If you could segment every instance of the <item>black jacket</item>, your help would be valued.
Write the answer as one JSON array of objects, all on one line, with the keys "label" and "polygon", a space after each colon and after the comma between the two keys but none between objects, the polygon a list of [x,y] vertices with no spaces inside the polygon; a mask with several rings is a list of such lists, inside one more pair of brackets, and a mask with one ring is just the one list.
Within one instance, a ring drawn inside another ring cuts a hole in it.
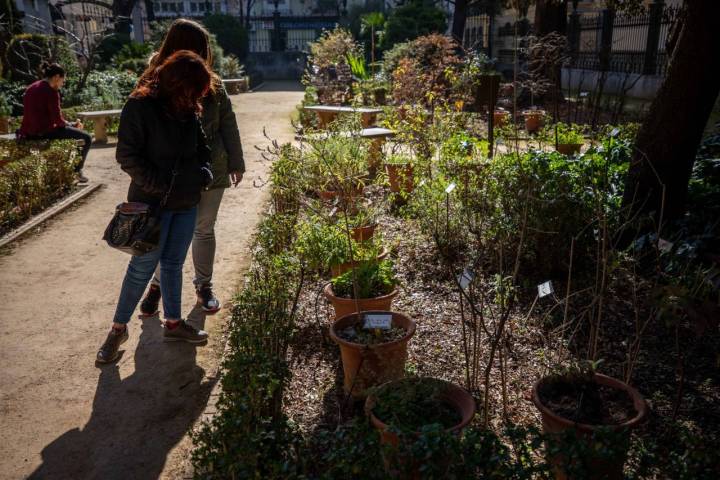
[{"label": "black jacket", "polygon": [[121,113],[116,154],[116,158],[122,169],[131,176],[131,181],[128,193],[128,201],[159,205],[170,187],[173,169],[177,171],[174,184],[165,206],[165,210],[182,210],[191,208],[199,203],[201,191],[213,181],[210,172],[210,151],[207,145],[200,121],[195,115],[185,120],[179,120],[168,113],[159,99],[147,98],[130,98],[126,103]]}]

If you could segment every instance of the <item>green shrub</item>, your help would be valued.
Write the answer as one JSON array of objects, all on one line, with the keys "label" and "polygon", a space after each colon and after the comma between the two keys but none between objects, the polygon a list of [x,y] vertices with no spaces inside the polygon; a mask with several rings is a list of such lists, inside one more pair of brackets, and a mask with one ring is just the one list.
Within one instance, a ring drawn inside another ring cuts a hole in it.
[{"label": "green shrub", "polygon": [[14,141],[0,140],[0,163],[6,163],[0,167],[0,234],[4,234],[16,227],[24,221],[51,205],[54,201],[63,196],[72,188],[75,176],[75,167],[80,159],[75,142],[70,140],[56,141],[38,141],[17,143]]},{"label": "green shrub", "polygon": [[246,58],[248,50],[248,34],[244,26],[237,17],[225,14],[213,14],[205,17],[202,21],[208,31],[214,35],[219,45],[223,50],[225,54],[230,54],[242,60]]},{"label": "green shrub", "polygon": [[393,10],[388,17],[385,26],[385,32],[380,46],[386,50],[392,48],[395,44],[412,40],[418,37],[434,33],[444,34],[447,29],[447,15],[430,0],[413,0],[406,4]]},{"label": "green shrub", "polygon": [[367,261],[360,262],[358,266],[353,269],[348,271],[341,275],[332,279],[333,292],[337,297],[355,298],[355,293],[354,284],[357,283],[357,291],[359,299],[374,298],[386,295],[392,292],[398,282],[393,270],[393,263],[389,260],[383,260],[378,262],[375,258]]},{"label": "green shrub", "polygon": [[64,37],[52,35],[34,34],[21,34],[13,36],[6,53],[7,66],[10,78],[15,81],[29,84],[41,78],[40,66],[43,61],[55,62],[61,65],[66,71],[69,78],[77,76],[79,69],[77,59]]},{"label": "green shrub", "polygon": [[113,70],[106,71],[93,71],[88,75],[85,88],[79,91],[73,88],[75,82],[70,82],[67,88],[68,93],[64,96],[63,107],[69,107],[79,106],[83,109],[96,110],[121,108],[134,88],[137,81],[137,76],[131,73]]}]

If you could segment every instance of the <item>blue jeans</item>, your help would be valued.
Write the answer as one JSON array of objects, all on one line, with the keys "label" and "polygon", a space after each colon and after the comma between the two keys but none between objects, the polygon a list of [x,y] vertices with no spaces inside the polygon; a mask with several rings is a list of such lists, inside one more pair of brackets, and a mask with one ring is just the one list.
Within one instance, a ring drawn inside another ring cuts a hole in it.
[{"label": "blue jeans", "polygon": [[141,256],[133,256],[129,263],[122,286],[113,322],[124,324],[128,323],[140,300],[159,262],[161,271],[161,292],[165,319],[181,319],[182,269],[194,233],[197,211],[197,207],[188,210],[178,211],[166,211],[161,214],[161,233],[158,249]]}]

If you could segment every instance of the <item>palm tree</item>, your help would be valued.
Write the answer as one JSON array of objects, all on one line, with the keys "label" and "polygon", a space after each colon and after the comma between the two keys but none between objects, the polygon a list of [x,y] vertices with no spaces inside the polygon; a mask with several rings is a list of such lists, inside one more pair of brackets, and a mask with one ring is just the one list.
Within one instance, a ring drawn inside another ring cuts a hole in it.
[{"label": "palm tree", "polygon": [[374,74],[375,64],[375,31],[381,29],[385,23],[385,18],[383,12],[373,12],[362,15],[361,20],[361,33],[366,33],[369,28],[371,35],[371,63]]}]

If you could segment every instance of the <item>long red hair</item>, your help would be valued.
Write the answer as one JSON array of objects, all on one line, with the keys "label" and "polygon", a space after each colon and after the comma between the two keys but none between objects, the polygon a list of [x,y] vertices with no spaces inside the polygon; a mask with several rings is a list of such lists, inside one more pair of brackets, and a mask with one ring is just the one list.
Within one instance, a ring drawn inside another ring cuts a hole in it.
[{"label": "long red hair", "polygon": [[204,59],[194,52],[187,50],[179,50],[168,57],[158,66],[143,75],[146,81],[140,82],[131,95],[136,98],[152,96],[166,101],[171,111],[176,114],[200,113],[202,109],[201,99],[210,91],[213,76]]}]

